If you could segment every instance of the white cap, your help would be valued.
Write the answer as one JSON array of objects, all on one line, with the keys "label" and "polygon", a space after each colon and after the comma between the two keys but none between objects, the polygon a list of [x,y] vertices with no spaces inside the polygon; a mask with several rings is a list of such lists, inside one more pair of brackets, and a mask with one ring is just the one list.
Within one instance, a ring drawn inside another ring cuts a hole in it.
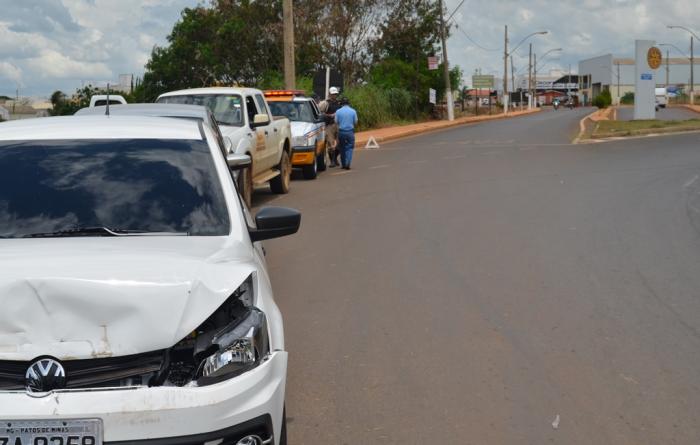
[{"label": "white cap", "polygon": [[329,90],[329,94],[339,94],[339,91],[337,87],[330,87]]}]

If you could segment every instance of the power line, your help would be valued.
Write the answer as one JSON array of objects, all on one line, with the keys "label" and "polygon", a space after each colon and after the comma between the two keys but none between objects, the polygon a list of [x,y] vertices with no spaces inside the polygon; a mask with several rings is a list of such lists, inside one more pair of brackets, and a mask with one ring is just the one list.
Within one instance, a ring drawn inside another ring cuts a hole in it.
[{"label": "power line", "polygon": [[456,23],[454,23],[455,27],[462,32],[469,41],[479,48],[485,51],[492,52],[499,52],[502,50],[500,49],[493,49],[487,48],[481,45],[474,40]]}]

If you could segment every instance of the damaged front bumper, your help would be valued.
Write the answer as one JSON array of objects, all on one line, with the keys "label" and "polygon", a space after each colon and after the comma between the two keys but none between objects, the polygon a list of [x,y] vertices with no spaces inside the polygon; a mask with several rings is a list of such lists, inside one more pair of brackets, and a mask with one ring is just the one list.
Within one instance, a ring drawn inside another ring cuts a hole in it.
[{"label": "damaged front bumper", "polygon": [[280,437],[284,404],[287,352],[275,351],[259,366],[243,374],[220,383],[201,387],[139,387],[85,390],[69,390],[55,391],[43,397],[33,397],[22,391],[0,392],[0,420],[80,419],[99,418],[104,424],[104,444],[135,445],[183,445],[209,443],[227,443],[240,435],[252,434],[248,431],[266,431],[271,437],[263,437],[264,440]]}]

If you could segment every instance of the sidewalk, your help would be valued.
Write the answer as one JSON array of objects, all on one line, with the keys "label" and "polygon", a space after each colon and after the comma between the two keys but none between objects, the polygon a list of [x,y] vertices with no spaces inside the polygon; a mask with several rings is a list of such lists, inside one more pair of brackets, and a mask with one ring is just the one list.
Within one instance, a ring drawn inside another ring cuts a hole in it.
[{"label": "sidewalk", "polygon": [[530,114],[540,111],[539,109],[531,109],[533,110],[516,111],[510,112],[506,115],[502,114],[463,117],[451,121],[432,121],[396,127],[390,127],[371,130],[356,133],[356,138],[355,149],[364,149],[371,136],[379,144],[402,138],[431,132],[457,126],[485,121],[515,117],[523,115]]}]

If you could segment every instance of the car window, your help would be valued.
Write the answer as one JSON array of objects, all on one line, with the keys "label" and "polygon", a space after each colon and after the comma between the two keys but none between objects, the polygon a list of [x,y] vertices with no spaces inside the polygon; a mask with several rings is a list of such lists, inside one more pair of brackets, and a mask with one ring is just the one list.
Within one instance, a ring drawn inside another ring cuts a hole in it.
[{"label": "car window", "polygon": [[313,114],[313,110],[311,107],[311,103],[307,101],[301,102],[273,101],[269,103],[271,111],[274,116],[282,116],[287,117],[290,121],[303,122],[315,122],[315,118]]},{"label": "car window", "polygon": [[194,94],[192,95],[186,95],[166,96],[158,99],[156,103],[167,103],[197,105],[205,106],[211,110],[218,124],[234,126],[241,126],[244,124],[242,110],[242,98],[238,95],[212,94]]},{"label": "car window", "polygon": [[152,232],[174,232],[192,235],[227,235],[231,229],[224,195],[207,141],[193,140],[124,139],[110,140],[0,141],[0,237],[10,238],[90,227],[108,227],[112,229]]},{"label": "car window", "polygon": [[264,98],[259,94],[255,94],[255,98],[259,112],[259,113],[264,114],[269,114],[266,106]]},{"label": "car window", "polygon": [[246,107],[248,115],[249,122],[252,124],[254,120],[254,116],[259,113],[258,112],[255,102],[252,96],[246,96]]}]

